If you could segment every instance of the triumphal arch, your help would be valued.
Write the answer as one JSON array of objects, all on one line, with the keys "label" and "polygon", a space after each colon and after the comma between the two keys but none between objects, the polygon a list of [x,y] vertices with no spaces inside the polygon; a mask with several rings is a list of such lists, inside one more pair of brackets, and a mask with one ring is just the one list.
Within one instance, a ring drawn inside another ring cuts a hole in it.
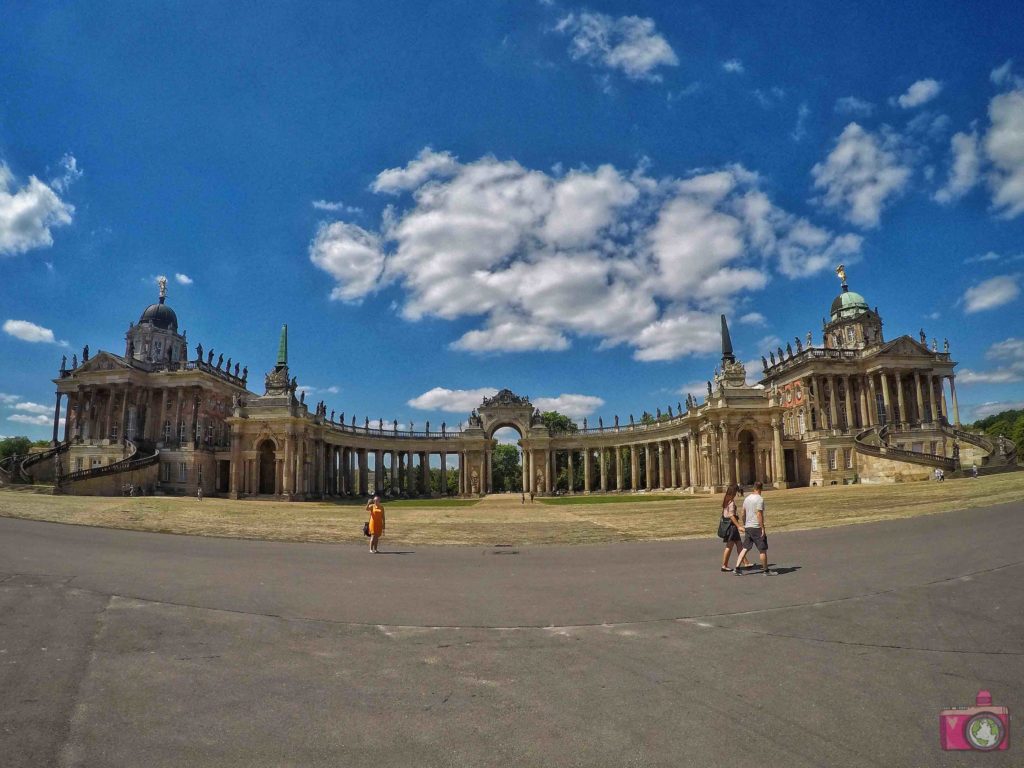
[{"label": "triumphal arch", "polygon": [[928,477],[937,467],[951,473],[963,467],[992,471],[1016,466],[1014,444],[961,429],[950,346],[920,334],[885,338],[882,315],[848,285],[844,268],[838,268],[841,287],[817,336],[809,331],[761,356],[761,372],[748,371],[734,354],[726,317],[721,318],[722,357],[703,393],[687,395],[684,402],[644,408],[641,418],[614,416],[552,432],[529,399],[506,389],[483,401],[458,428],[427,423],[419,430],[338,413],[324,402],[310,404],[289,369],[287,327],[283,327],[274,364],[264,377],[262,392],[252,391],[247,367],[197,343],[193,350],[166,300],[166,282],[161,282],[158,300],[128,326],[123,352],[103,351],[62,360],[57,378],[52,447],[46,452],[11,458],[0,464],[0,484],[52,480],[58,493],[115,494],[131,489],[144,493],[220,494],[234,498],[314,499],[382,492],[412,496],[451,492],[468,497],[492,490],[496,430],[512,426],[521,435],[523,490],[540,494],[566,493],[707,492],[759,480],[772,487],[901,481]]}]

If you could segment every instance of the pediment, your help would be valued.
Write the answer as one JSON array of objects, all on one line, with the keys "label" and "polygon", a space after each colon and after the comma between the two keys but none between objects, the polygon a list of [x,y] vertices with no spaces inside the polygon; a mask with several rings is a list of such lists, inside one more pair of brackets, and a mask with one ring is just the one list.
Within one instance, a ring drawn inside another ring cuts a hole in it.
[{"label": "pediment", "polygon": [[124,358],[105,351],[101,351],[89,360],[79,365],[74,371],[75,374],[100,372],[115,370],[126,370],[132,368]]},{"label": "pediment", "polygon": [[905,335],[886,343],[880,348],[876,352],[874,356],[889,355],[907,357],[926,357],[931,358],[933,353],[924,345],[910,337]]}]

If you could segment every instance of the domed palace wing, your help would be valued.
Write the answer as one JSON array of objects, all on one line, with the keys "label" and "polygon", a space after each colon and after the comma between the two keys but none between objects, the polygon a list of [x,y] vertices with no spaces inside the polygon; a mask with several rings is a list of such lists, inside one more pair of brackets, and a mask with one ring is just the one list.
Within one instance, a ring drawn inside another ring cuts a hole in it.
[{"label": "domed palace wing", "polygon": [[[702,397],[692,396],[639,421],[614,415],[566,432],[550,432],[529,400],[506,389],[485,400],[459,425],[407,425],[351,416],[322,402],[308,404],[288,366],[287,326],[283,327],[274,364],[265,376],[262,395],[249,390],[248,369],[199,342],[192,351],[166,298],[166,283],[161,281],[159,296],[128,329],[122,354],[104,351],[63,362],[57,378],[52,449],[32,457],[18,457],[0,468],[0,484],[55,476],[58,492],[77,494],[196,494],[298,500],[378,493],[413,497],[454,487],[459,495],[474,496],[490,492],[495,431],[511,426],[520,432],[522,488],[533,493],[577,492],[582,478],[583,493],[618,493],[666,491],[710,492],[758,480],[775,487],[907,481],[975,465],[983,470],[1014,464],[1013,449],[961,428],[949,345],[923,334],[884,339],[882,315],[848,285],[844,268],[838,269],[841,287],[817,336],[808,332],[763,355],[760,376],[751,373],[734,357],[726,316],[722,316],[722,358]],[[62,410],[66,415],[63,436],[58,429]]]}]

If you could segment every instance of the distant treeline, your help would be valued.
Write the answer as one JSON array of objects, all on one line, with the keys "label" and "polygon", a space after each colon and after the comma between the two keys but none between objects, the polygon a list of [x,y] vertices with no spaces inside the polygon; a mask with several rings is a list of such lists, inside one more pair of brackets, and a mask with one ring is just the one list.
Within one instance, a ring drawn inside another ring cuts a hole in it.
[{"label": "distant treeline", "polygon": [[1024,456],[1024,409],[1019,410],[1008,410],[976,421],[973,426],[983,431],[988,435],[994,437],[1002,435],[1010,439],[1016,444],[1019,456]]}]

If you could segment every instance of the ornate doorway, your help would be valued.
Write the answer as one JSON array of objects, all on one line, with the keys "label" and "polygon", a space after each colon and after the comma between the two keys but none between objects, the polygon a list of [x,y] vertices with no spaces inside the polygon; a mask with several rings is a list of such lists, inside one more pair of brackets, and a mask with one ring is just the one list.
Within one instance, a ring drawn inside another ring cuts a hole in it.
[{"label": "ornate doorway", "polygon": [[276,493],[276,456],[274,443],[268,439],[263,442],[258,450],[259,478],[259,493],[265,495],[272,495]]}]

